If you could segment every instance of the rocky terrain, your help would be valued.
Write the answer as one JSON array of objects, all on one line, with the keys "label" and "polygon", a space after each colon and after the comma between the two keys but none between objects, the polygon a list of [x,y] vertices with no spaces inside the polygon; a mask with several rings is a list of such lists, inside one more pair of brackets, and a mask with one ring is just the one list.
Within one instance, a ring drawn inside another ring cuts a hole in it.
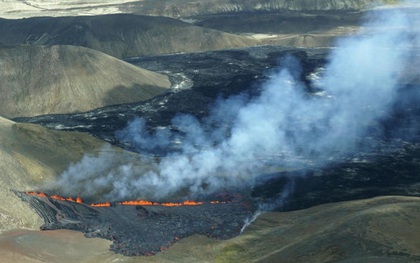
[{"label": "rocky terrain", "polygon": [[175,243],[186,237],[197,234],[218,239],[228,239],[239,235],[244,221],[252,216],[256,208],[251,201],[243,198],[221,197],[216,201],[204,200],[197,202],[193,201],[169,202],[161,203],[142,201],[143,205],[136,204],[132,201],[99,203],[90,205],[73,199],[67,200],[63,197],[48,196],[44,193],[32,192],[13,192],[26,202],[44,219],[44,223],[41,227],[42,230],[68,229],[83,232],[87,238],[99,237],[113,241],[111,250],[127,256],[150,256],[166,250]]},{"label": "rocky terrain", "polygon": [[[4,262],[351,262],[420,262],[420,184],[418,176],[420,168],[419,78],[417,68],[420,63],[417,46],[410,46],[408,63],[389,75],[382,44],[352,57],[364,62],[347,69],[336,84],[354,82],[368,86],[373,82],[385,87],[396,79],[398,83],[395,98],[387,108],[374,110],[382,92],[375,93],[351,125],[363,123],[364,115],[380,112],[384,114],[366,124],[367,132],[359,135],[354,146],[357,151],[346,153],[316,150],[311,156],[290,155],[286,150],[246,160],[262,164],[250,184],[238,185],[239,193],[258,205],[259,211],[252,216],[245,203],[228,203],[225,209],[204,210],[180,207],[172,211],[163,206],[149,207],[142,205],[127,208],[120,206],[111,191],[120,190],[141,188],[143,181],[129,174],[149,176],[163,163],[178,177],[184,170],[170,164],[196,159],[208,165],[208,160],[195,153],[210,150],[222,144],[217,139],[206,145],[188,138],[190,128],[197,135],[217,135],[190,123],[210,121],[210,128],[223,127],[224,137],[233,135],[231,109],[221,108],[220,114],[229,121],[213,122],[208,118],[220,101],[242,99],[244,104],[252,102],[264,91],[262,85],[270,82],[280,66],[290,66],[292,78],[284,84],[303,88],[301,93],[307,103],[322,102],[327,105],[334,100],[317,81],[331,61],[331,56],[344,49],[336,47],[336,36],[359,34],[357,40],[368,38],[369,30],[359,32],[361,19],[370,16],[371,0],[295,0],[253,1],[219,0],[197,1],[193,0],[135,1],[128,0],[96,1],[56,1],[44,0],[22,1],[2,0],[0,4],[0,156],[0,253]],[[188,182],[204,190],[215,180],[239,173],[242,163],[226,174],[221,169],[197,186],[195,174],[207,170],[205,165],[188,170],[186,184],[177,191],[159,198],[158,203],[173,198],[191,198]],[[42,191],[54,194],[80,196],[87,202],[112,202],[112,207],[102,211],[89,205],[29,195],[20,191]],[[165,147],[145,145],[142,141],[122,136],[129,128],[153,139],[160,130],[172,136]],[[394,56],[407,47],[398,45],[407,37],[418,45],[417,31],[411,28],[388,48]],[[365,75],[365,64],[373,65],[372,75],[392,76],[391,81],[356,82]],[[289,142],[311,133],[294,134],[294,124],[307,121],[312,112],[307,111],[287,127]],[[145,195],[166,193],[166,189],[155,189],[160,177],[145,193],[129,193],[136,199]],[[408,22],[416,21],[420,8],[405,8]],[[177,123],[172,120],[181,114],[187,114],[193,122]],[[82,233],[65,230],[37,231],[44,223],[44,229],[69,228],[87,233],[88,239]],[[154,256],[127,257],[114,252],[132,255],[153,251]],[[380,32],[400,32],[401,27],[380,27]],[[355,108],[369,93],[364,93],[349,104]],[[141,127],[131,125],[138,116],[148,122]],[[174,226],[167,237],[159,225]],[[137,236],[133,237],[129,226],[141,226]],[[28,203],[22,202],[10,189],[19,191]],[[263,141],[271,137],[260,131],[257,141]],[[219,228],[211,228],[213,220],[225,224]],[[238,215],[229,223],[230,208]],[[172,246],[168,249],[159,246],[162,240]],[[169,186],[180,182],[166,177]],[[393,11],[388,7],[379,8],[380,12]],[[300,62],[299,66],[289,59],[290,55]],[[222,160],[228,162],[229,155],[224,152]],[[189,154],[177,159],[184,150]],[[232,190],[223,184],[223,192]],[[181,228],[182,239],[176,238]],[[399,1],[383,1],[393,5]],[[306,153],[304,144],[299,153]]]},{"label": "rocky terrain", "polygon": [[[234,50],[218,51],[136,58],[129,60],[132,64],[158,72],[166,72],[174,82],[174,89],[148,101],[102,108],[87,112],[63,115],[47,115],[28,118],[15,118],[16,121],[36,123],[54,129],[85,132],[108,142],[133,151],[161,156],[182,150],[182,143],[187,139],[182,136],[182,127],[176,127],[171,120],[181,113],[190,114],[199,119],[205,119],[211,112],[217,99],[226,98],[240,94],[250,94],[254,96],[260,92],[259,86],[268,78],[267,71],[276,67],[281,59],[291,55],[301,61],[301,79],[309,83],[313,72],[324,66],[329,49],[295,49],[280,47],[265,46]],[[274,165],[273,179],[251,191],[255,197],[269,200],[277,195],[279,191],[292,182],[296,188],[291,194],[289,202],[283,205],[282,210],[295,210],[325,203],[366,198],[389,194],[419,196],[418,179],[412,172],[420,168],[418,161],[420,157],[419,138],[416,132],[412,133],[409,129],[420,130],[418,119],[420,108],[415,102],[420,94],[416,92],[418,85],[412,74],[407,74],[403,81],[411,84],[402,90],[396,105],[402,103],[406,105],[395,111],[391,111],[383,122],[374,125],[382,132],[369,134],[361,144],[374,145],[373,149],[361,150],[327,167],[319,167],[315,164],[301,163],[296,171],[282,172],[281,166]],[[140,117],[147,120],[146,130],[152,133],[164,127],[178,135],[176,141],[163,150],[138,147],[133,141],[125,141],[118,137],[116,131],[121,131],[134,119]],[[316,88],[308,84],[308,92],[316,94]],[[402,128],[396,137],[392,135],[397,127]],[[412,123],[404,128],[400,127],[401,123]],[[388,138],[382,135],[389,134]]]},{"label": "rocky terrain", "polygon": [[70,132],[58,132],[47,129],[37,125],[25,124],[19,124],[0,117],[0,154],[1,158],[0,171],[0,179],[1,183],[0,196],[2,201],[0,205],[0,231],[19,228],[32,229],[38,229],[41,223],[35,213],[26,206],[22,206],[16,197],[14,197],[10,190],[15,189],[30,190],[39,187],[45,183],[52,180],[60,173],[67,168],[70,163],[79,161],[83,156],[87,152],[95,153],[104,145],[103,141],[97,140],[85,134]]},{"label": "rocky terrain", "polygon": [[15,118],[15,120],[40,124],[53,129],[74,130],[87,132],[111,143],[120,143],[115,137],[115,131],[123,129],[129,121],[136,117],[142,117],[148,121],[148,129],[153,130],[157,127],[171,126],[171,119],[180,113],[188,113],[201,118],[206,116],[217,98],[233,96],[243,92],[257,93],[259,88],[251,89],[267,79],[267,73],[272,69],[278,66],[280,59],[292,55],[301,61],[303,67],[302,78],[306,79],[312,72],[325,63],[327,54],[329,49],[294,49],[277,46],[261,46],[241,49],[155,56],[134,58],[126,60],[139,67],[163,74],[167,74],[173,82],[173,88],[168,92],[147,101],[129,104],[112,106],[79,113],[62,115],[46,115],[29,118]]},{"label": "rocky terrain", "polygon": [[124,257],[109,250],[110,241],[94,238],[85,239],[81,233],[63,230],[45,231],[22,231],[6,232],[0,236],[0,250],[6,263],[17,259],[21,262],[94,262],[206,262],[354,262],[418,262],[420,258],[420,246],[418,236],[420,229],[419,198],[395,196],[393,197],[384,197],[322,205],[303,210],[283,213],[267,213],[262,215],[247,228],[242,235],[232,239],[223,241],[197,235],[192,236],[179,241],[168,250],[151,257]]},{"label": "rocky terrain", "polygon": [[[203,1],[191,0],[167,0],[161,1],[145,0],[141,1],[131,0],[114,0],[104,3],[92,0],[82,2],[74,0],[64,2],[60,1],[39,0],[27,1],[1,0],[0,12],[2,17],[16,18],[38,16],[96,15],[97,14],[122,13],[133,13],[151,15],[156,15],[174,17],[184,17],[205,14],[241,12],[270,11],[282,11],[287,10],[300,11],[358,10],[368,7],[374,0],[313,0],[315,1],[299,0],[290,1],[286,0],[266,0],[262,1],[252,0],[241,1],[237,0],[207,0]],[[386,3],[395,3],[395,0],[385,0]]]},{"label": "rocky terrain", "polygon": [[[32,44],[43,45],[60,44],[79,45],[95,49],[120,58],[138,56],[184,52],[191,52],[231,48],[263,44],[305,47],[320,47],[335,46],[334,39],[338,36],[356,33],[361,18],[366,10],[371,9],[372,0],[355,0],[283,1],[229,1],[225,0],[187,1],[170,0],[166,1],[115,1],[105,4],[95,2],[82,4],[70,1],[65,4],[45,1],[20,2],[16,1],[12,4],[5,0],[4,12],[0,12],[0,16],[11,20],[0,20],[0,36],[8,36],[0,39],[0,44]],[[121,15],[102,16],[104,14],[121,14]],[[389,4],[396,1],[384,1]],[[33,16],[42,16],[36,20]],[[138,16],[127,16],[132,13]],[[16,20],[23,17],[27,19]]]},{"label": "rocky terrain", "polygon": [[287,0],[261,1],[249,0],[243,1],[233,0],[193,1],[181,1],[183,0],[172,1],[168,0],[153,4],[149,3],[150,1],[146,1],[146,4],[134,2],[122,7],[121,10],[126,11],[132,11],[140,13],[147,13],[155,15],[160,15],[176,17],[188,17],[196,15],[205,14],[237,13],[248,12],[298,11],[308,11],[351,10],[351,11],[364,9],[374,1],[366,0],[346,0],[342,1],[332,0],[316,0],[312,1],[300,0],[289,1]]},{"label": "rocky terrain", "polygon": [[0,88],[1,94],[0,115],[4,117],[31,116],[54,113],[67,113],[84,111],[104,106],[146,100],[164,92],[171,86],[167,76],[151,72],[134,66],[97,51],[75,46],[27,46],[0,48],[0,77],[2,81]]},{"label": "rocky terrain", "polygon": [[112,15],[86,16],[76,17],[47,17],[12,20],[0,19],[0,45],[19,45],[23,44],[40,45],[73,45],[82,46],[101,51],[118,58],[185,52],[195,52],[257,45],[260,41],[244,36],[240,36],[197,26],[172,18],[122,14]]}]

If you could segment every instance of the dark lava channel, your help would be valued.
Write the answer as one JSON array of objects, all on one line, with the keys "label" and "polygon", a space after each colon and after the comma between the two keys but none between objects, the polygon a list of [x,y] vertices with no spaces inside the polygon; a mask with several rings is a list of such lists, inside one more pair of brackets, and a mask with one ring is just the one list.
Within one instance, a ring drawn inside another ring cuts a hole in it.
[{"label": "dark lava channel", "polygon": [[[48,115],[29,118],[17,118],[13,121],[37,123],[53,129],[87,132],[97,137],[130,150],[136,150],[116,139],[115,132],[126,127],[127,123],[135,117],[141,117],[147,120],[147,127],[150,132],[163,126],[175,132],[176,128],[171,125],[172,118],[180,113],[186,113],[201,118],[207,116],[212,104],[220,97],[225,98],[234,94],[245,93],[252,97],[260,93],[259,84],[267,78],[267,74],[278,67],[281,59],[289,55],[295,56],[301,63],[300,79],[308,84],[308,75],[326,64],[327,49],[287,49],[279,47],[254,47],[238,50],[232,50],[135,58],[126,59],[131,63],[150,70],[167,74],[171,77],[174,87],[171,91],[145,102],[112,106],[83,113],[60,115]],[[358,199],[383,195],[401,195],[420,196],[420,106],[418,102],[420,98],[419,85],[406,85],[400,88],[400,96],[388,117],[372,125],[370,132],[360,143],[363,150],[336,161],[327,166],[303,166],[294,171],[283,172],[261,176],[260,184],[248,193],[260,202],[278,204],[276,210],[289,210],[300,209],[324,203]],[[286,188],[290,188],[291,193],[287,199],[282,198],[281,192]],[[308,94],[314,91],[309,85]],[[150,154],[166,154],[153,152]]]}]

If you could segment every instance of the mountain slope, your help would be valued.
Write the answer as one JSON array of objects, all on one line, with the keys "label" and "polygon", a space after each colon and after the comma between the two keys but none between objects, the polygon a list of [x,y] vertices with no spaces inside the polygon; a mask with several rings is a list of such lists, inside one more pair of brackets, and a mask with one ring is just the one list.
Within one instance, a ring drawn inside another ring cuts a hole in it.
[{"label": "mountain slope", "polygon": [[22,205],[22,202],[9,190],[12,189],[24,191],[34,190],[42,184],[54,178],[64,170],[72,162],[78,162],[83,156],[85,152],[89,152],[94,153],[104,146],[104,142],[82,133],[53,131],[38,125],[28,124],[21,124],[15,123],[7,119],[0,117],[0,201],[0,232],[6,230],[17,228],[23,228],[38,229],[42,222],[35,213],[26,205]]},{"label": "mountain slope", "polygon": [[14,48],[0,48],[0,78],[2,82],[0,86],[0,115],[10,118],[20,116],[31,116],[55,113],[66,113],[84,111],[108,105],[133,102],[149,99],[163,92],[171,85],[166,76],[142,69],[97,51],[75,46],[21,46]]},{"label": "mountain slope", "polygon": [[70,17],[46,17],[12,20],[0,19],[0,44],[7,45],[32,44],[39,45],[73,45],[82,46],[98,50],[118,58],[127,57],[184,52],[192,52],[250,46],[259,44],[259,41],[246,37],[200,27],[175,19],[163,17],[140,16],[134,15],[121,14],[117,15],[92,16]]},{"label": "mountain slope", "polygon": [[257,12],[288,11],[335,11],[358,10],[364,9],[370,4],[376,1],[372,0],[286,0],[265,0],[261,1],[255,0],[211,0],[203,1],[191,0],[187,1],[183,0],[167,0],[161,1],[145,0],[146,3],[140,2],[136,2],[124,5],[119,9],[125,12],[129,12],[142,13],[174,17],[185,17],[199,15],[227,13],[225,14]]},{"label": "mountain slope", "polygon": [[[365,7],[369,4],[378,1],[372,0],[267,0],[180,0],[144,0],[140,1],[136,0],[111,0],[104,2],[93,0],[87,0],[82,2],[77,0],[58,1],[50,0],[37,0],[27,1],[3,0],[3,5],[0,5],[0,17],[18,18],[36,16],[42,16],[89,15],[122,13],[133,13],[151,15],[158,15],[176,17],[181,17],[206,14],[241,12],[266,11],[289,10],[351,10],[357,10]],[[399,0],[385,0],[383,2],[395,2]]]}]

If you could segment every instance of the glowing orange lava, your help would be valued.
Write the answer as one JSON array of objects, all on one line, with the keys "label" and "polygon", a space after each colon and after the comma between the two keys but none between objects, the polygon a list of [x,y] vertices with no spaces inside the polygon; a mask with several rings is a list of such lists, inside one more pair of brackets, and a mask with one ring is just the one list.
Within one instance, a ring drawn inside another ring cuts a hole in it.
[{"label": "glowing orange lava", "polygon": [[104,203],[94,203],[90,204],[90,206],[95,207],[110,207],[111,205],[111,203],[110,202],[106,202]]},{"label": "glowing orange lava", "polygon": [[198,205],[202,205],[203,203],[204,202],[199,202],[188,200],[186,201],[185,201],[181,204],[186,205],[193,206]]},{"label": "glowing orange lava", "polygon": [[202,202],[191,201],[189,200],[182,202],[161,202],[163,203],[157,202],[153,202],[146,200],[129,200],[131,201],[127,201],[119,202],[119,204],[126,205],[132,205],[151,206],[166,206],[170,207],[179,206],[190,206],[201,205],[204,203]]},{"label": "glowing orange lava", "polygon": [[133,200],[129,201],[124,201],[119,203],[119,204],[126,205],[134,205],[149,206],[153,205],[153,202],[145,200]]},{"label": "glowing orange lava", "polygon": [[[195,201],[189,200],[181,202],[154,202],[146,200],[131,200],[127,201],[124,201],[117,203],[121,205],[144,206],[163,206],[170,207],[189,206],[193,206],[202,205],[205,203],[200,201]],[[79,197],[74,198],[72,197],[65,197],[58,195],[52,195],[48,196],[47,194],[43,192],[32,191],[28,191],[24,194],[35,196],[54,199],[56,200],[72,202],[76,203],[83,204],[83,200]],[[93,203],[88,206],[94,207],[110,207],[112,203],[108,202],[104,202],[102,203]],[[224,201],[210,201],[209,204],[222,204],[227,203]]]},{"label": "glowing orange lava", "polygon": [[67,201],[72,202],[76,202],[76,200],[75,199],[71,197],[67,197],[66,200]]},{"label": "glowing orange lava", "polygon": [[34,196],[47,197],[47,196],[46,194],[42,192],[28,191],[29,192],[25,192],[25,194]]},{"label": "glowing orange lava", "polygon": [[76,198],[76,203],[83,203],[82,199],[79,197]]},{"label": "glowing orange lava", "polygon": [[50,198],[57,200],[66,201],[67,199],[61,196],[57,195],[51,195]]}]

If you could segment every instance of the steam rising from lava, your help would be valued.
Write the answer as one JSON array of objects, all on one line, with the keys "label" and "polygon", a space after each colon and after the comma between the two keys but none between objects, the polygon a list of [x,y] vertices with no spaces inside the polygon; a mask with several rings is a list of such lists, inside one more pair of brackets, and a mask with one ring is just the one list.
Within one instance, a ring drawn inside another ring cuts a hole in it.
[{"label": "steam rising from lava", "polygon": [[[279,69],[272,73],[261,88],[261,94],[254,98],[241,95],[218,101],[207,118],[201,121],[190,115],[177,116],[172,123],[185,133],[181,150],[161,158],[159,162],[140,167],[128,159],[124,165],[116,164],[117,155],[106,151],[96,156],[85,156],[81,162],[70,167],[61,176],[58,181],[64,193],[105,192],[108,198],[121,199],[136,197],[157,198],[168,196],[181,189],[188,189],[190,194],[211,192],[224,187],[253,184],[259,169],[266,165],[264,160],[273,160],[277,165],[297,164],[303,160],[324,163],[338,157],[358,150],[361,137],[365,135],[369,127],[382,117],[386,116],[396,96],[398,89],[398,78],[411,56],[413,41],[420,39],[410,31],[417,23],[408,19],[404,14],[396,11],[389,11],[381,15],[374,13],[369,16],[375,18],[366,24],[367,31],[356,36],[340,39],[337,48],[331,52],[328,63],[316,84],[323,92],[308,95],[305,85],[298,79],[299,63],[293,58],[286,58]],[[169,131],[162,131],[152,134],[146,132],[144,120],[137,119],[131,122],[125,130],[119,132],[120,138],[142,149],[165,148],[174,137]]]}]

